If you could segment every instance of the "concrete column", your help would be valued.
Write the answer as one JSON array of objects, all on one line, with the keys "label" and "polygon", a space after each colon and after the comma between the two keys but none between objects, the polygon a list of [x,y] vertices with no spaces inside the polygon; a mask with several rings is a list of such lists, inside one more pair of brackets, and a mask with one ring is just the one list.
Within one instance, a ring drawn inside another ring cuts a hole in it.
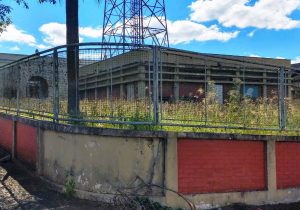
[{"label": "concrete column", "polygon": [[180,96],[179,97],[179,93],[180,89],[179,91],[180,86],[179,81],[179,77],[178,72],[179,74],[179,68],[177,67],[175,67],[174,83],[174,85],[173,94],[176,102],[178,101]]},{"label": "concrete column", "polygon": [[111,81],[112,83],[111,78],[111,73],[109,68],[107,71],[107,78],[106,87],[106,91],[107,99],[110,100],[111,99],[110,94],[112,94],[111,91]]},{"label": "concrete column", "polygon": [[138,99],[145,99],[146,95],[146,86],[145,81],[140,81],[137,83],[138,87],[138,91],[137,95]]},{"label": "concrete column", "polygon": [[84,95],[84,99],[87,99],[87,79],[85,79],[85,86]]},{"label": "concrete column", "polygon": [[292,98],[292,80],[291,73],[289,73],[288,76],[288,80],[287,93],[289,98]]},{"label": "concrete column", "polygon": [[242,81],[241,84],[241,89],[244,97],[244,85],[246,85],[246,82],[243,80],[247,80],[244,78],[243,68],[241,66],[238,71],[237,69],[236,72],[236,78],[241,81]]},{"label": "concrete column", "polygon": [[126,95],[125,92],[123,81],[124,81],[123,74],[123,67],[121,67],[120,74],[120,98],[123,99],[124,99]]},{"label": "concrete column", "polygon": [[98,98],[98,92],[97,85],[96,85],[94,93],[95,100],[99,99]]},{"label": "concrete column", "polygon": [[120,98],[123,99],[124,99],[126,94],[125,93],[124,84],[120,84]]},{"label": "concrete column", "polygon": [[206,79],[207,77],[207,82],[211,81],[211,67],[209,66],[207,66],[206,75],[207,73]]},{"label": "concrete column", "polygon": [[263,74],[263,98],[267,98],[268,97],[267,92],[267,78],[266,80],[267,76],[267,74],[265,71]]},{"label": "concrete column", "polygon": [[[165,158],[166,156],[165,169],[165,184],[166,188],[172,190],[176,192],[178,192],[178,155],[177,144],[178,140],[177,137],[177,133],[169,132],[168,134],[167,143],[166,150],[165,148],[166,153]],[[185,202],[176,194],[168,190],[169,191],[165,191],[165,200],[166,204],[175,208],[182,207],[184,207],[181,205]],[[188,209],[188,206],[185,207]]]},{"label": "concrete column", "polygon": [[276,195],[277,187],[276,167],[276,141],[272,141],[270,140],[266,142],[267,146],[267,151],[266,149],[267,155],[267,174],[268,192],[268,200],[274,200]]},{"label": "concrete column", "polygon": [[168,135],[166,153],[166,170],[165,179],[166,187],[176,191],[178,191],[178,172],[177,145],[177,133],[169,132]]},{"label": "concrete column", "polygon": [[137,83],[138,88],[137,89],[137,98],[140,99],[145,99],[146,95],[146,90],[145,73],[145,66],[138,66],[138,73],[139,71],[138,77],[139,81]]},{"label": "concrete column", "polygon": [[110,91],[111,93],[110,89],[110,85],[106,87],[106,91],[107,99],[110,100]]}]

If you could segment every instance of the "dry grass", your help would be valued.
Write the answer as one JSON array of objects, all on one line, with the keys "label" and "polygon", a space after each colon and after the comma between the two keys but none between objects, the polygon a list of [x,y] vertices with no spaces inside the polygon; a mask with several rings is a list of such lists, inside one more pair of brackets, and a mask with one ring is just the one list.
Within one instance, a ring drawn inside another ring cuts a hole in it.
[{"label": "dry grass", "polygon": [[[163,130],[182,131],[205,132],[239,133],[272,134],[282,134],[282,131],[266,131],[267,129],[279,129],[278,99],[274,98],[265,100],[261,99],[255,101],[250,99],[242,100],[232,97],[224,105],[219,104],[215,101],[208,98],[205,100],[198,102],[180,101],[176,103],[163,103],[159,108],[160,112],[160,122],[166,126],[131,125],[127,125],[108,123],[85,123],[85,125],[90,126],[113,128],[120,128],[144,130]],[[153,105],[147,100],[133,101],[117,99],[111,101],[106,100],[82,100],[80,103],[81,119],[110,121],[127,123],[125,122],[153,122]],[[20,105],[20,110],[27,111],[32,116],[36,114],[53,117],[53,102],[50,100],[43,100],[26,98],[21,100]],[[300,100],[286,100],[287,110],[287,115],[286,128],[290,130],[300,130]],[[16,100],[1,100],[2,107],[9,107],[13,111],[16,106]],[[67,105],[66,101],[60,101],[60,118],[67,117]],[[291,135],[298,135],[298,132],[292,132]],[[169,124],[172,124],[180,126],[169,126]],[[254,131],[248,129],[258,129]],[[28,115],[24,114],[22,115],[28,117]]]}]

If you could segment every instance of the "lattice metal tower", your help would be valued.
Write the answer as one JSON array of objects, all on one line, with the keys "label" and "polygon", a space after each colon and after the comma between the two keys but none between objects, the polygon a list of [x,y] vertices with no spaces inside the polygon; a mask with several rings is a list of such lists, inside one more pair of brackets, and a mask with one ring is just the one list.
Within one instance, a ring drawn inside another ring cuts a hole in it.
[{"label": "lattice metal tower", "polygon": [[103,31],[102,41],[106,42],[122,44],[134,44],[134,46],[123,46],[124,50],[127,49],[137,48],[143,44],[150,44],[168,47],[169,43],[166,15],[165,4],[165,0],[105,0]]}]

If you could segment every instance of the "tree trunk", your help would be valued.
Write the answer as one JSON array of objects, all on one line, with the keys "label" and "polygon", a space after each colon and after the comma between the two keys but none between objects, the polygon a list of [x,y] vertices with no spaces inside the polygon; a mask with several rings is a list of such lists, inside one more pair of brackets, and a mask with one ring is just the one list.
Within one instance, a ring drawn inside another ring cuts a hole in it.
[{"label": "tree trunk", "polygon": [[[78,86],[79,78],[79,54],[77,46],[67,47],[67,67],[68,89],[68,113],[70,117],[74,117],[78,116],[79,112],[79,84]],[[78,0],[66,0],[66,28],[67,34],[66,38],[67,44],[74,44],[79,43],[79,31],[78,8]]]}]

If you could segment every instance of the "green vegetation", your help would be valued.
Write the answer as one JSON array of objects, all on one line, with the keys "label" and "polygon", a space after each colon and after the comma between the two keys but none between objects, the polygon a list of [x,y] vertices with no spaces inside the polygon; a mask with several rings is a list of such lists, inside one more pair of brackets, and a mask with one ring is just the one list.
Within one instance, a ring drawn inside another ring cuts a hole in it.
[{"label": "green vegetation", "polygon": [[[153,125],[153,105],[149,99],[141,100],[130,100],[116,99],[110,100],[106,99],[98,100],[84,100],[80,101],[80,115],[76,119],[83,119],[92,121],[92,122],[75,122],[71,124],[75,124],[96,127],[141,130],[159,130],[183,132],[202,132],[225,133],[255,134],[270,135],[300,135],[300,100],[294,100],[286,99],[286,130],[279,131],[279,120],[278,99],[276,96],[266,99],[261,98],[256,100],[249,98],[242,98],[240,91],[240,86],[237,80],[235,87],[230,91],[226,102],[223,104],[218,103],[213,83],[209,83],[209,91],[206,98],[198,101],[179,101],[175,103],[163,102],[159,108],[160,125]],[[20,100],[20,116],[25,117],[32,117],[42,120],[53,120],[53,100],[26,99]],[[1,105],[9,110],[3,111],[9,114],[16,114],[16,100],[1,100]],[[68,119],[67,105],[66,101],[61,100],[59,104],[59,113],[60,123],[68,123],[62,119]],[[104,122],[93,122],[94,120],[99,120]]]},{"label": "green vegetation", "polygon": [[66,197],[71,198],[75,195],[75,184],[74,177],[72,175],[68,174],[66,177],[66,180],[64,192],[66,196]]}]

